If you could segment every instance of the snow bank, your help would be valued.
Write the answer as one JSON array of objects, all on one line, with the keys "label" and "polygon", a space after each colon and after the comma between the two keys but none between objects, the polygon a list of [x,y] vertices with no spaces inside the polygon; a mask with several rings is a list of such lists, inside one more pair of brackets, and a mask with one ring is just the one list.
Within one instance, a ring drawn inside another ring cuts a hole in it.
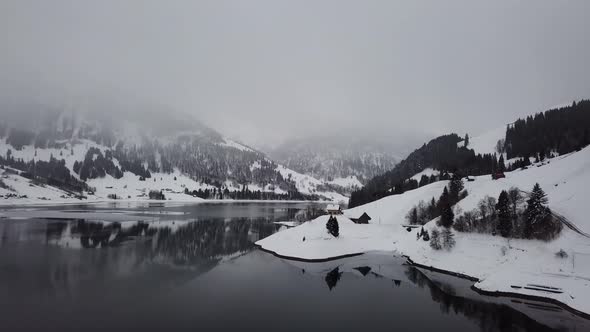
[{"label": "snow bank", "polygon": [[255,243],[260,247],[279,256],[314,261],[328,260],[333,258],[358,254],[370,251],[391,251],[392,247],[389,234],[392,226],[361,225],[353,223],[349,218],[342,216],[337,216],[339,227],[339,237],[335,238],[327,232],[326,226],[329,216],[322,216],[312,221],[304,223],[302,225],[279,232]]}]

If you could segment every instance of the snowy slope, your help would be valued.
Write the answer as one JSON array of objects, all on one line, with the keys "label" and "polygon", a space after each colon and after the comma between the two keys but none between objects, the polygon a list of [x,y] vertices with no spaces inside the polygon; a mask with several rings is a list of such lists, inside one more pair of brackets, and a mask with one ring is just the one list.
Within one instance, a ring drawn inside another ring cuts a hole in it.
[{"label": "snowy slope", "polygon": [[[590,239],[565,227],[558,238],[549,242],[533,240],[509,239],[485,234],[455,233],[457,245],[450,251],[433,251],[427,242],[416,240],[416,229],[409,232],[404,228],[406,212],[421,200],[427,201],[440,195],[447,182],[437,182],[399,195],[390,196],[368,204],[344,211],[344,216],[340,217],[342,239],[331,238],[326,231],[326,216],[294,228],[288,229],[256,243],[262,247],[277,254],[305,259],[325,259],[331,256],[339,256],[379,250],[391,251],[406,255],[414,262],[423,265],[466,275],[479,279],[474,287],[487,292],[501,292],[550,298],[582,312],[590,313]],[[590,146],[578,152],[554,158],[525,170],[508,172],[505,179],[493,180],[489,175],[476,177],[475,181],[464,183],[469,195],[455,206],[456,215],[475,208],[478,202],[487,195],[497,197],[501,190],[516,186],[525,191],[529,191],[537,181],[547,193],[550,209],[566,217],[583,232],[590,232],[590,206],[587,194],[590,183]],[[365,211],[372,217],[370,225],[352,225],[347,217],[357,217]],[[553,293],[530,289],[530,285],[558,288],[560,293]],[[555,253],[562,249],[568,254],[567,258],[556,257]],[[437,227],[434,220],[423,227],[429,231]]]},{"label": "snowy slope", "polygon": [[326,184],[326,182],[318,179],[311,176],[300,173],[287,168],[284,166],[279,164],[276,169],[284,178],[289,179],[295,182],[297,188],[301,193],[306,194],[318,194],[326,197],[335,202],[339,202],[346,205],[348,201],[348,197],[336,192],[330,191],[326,192],[322,191],[319,191],[319,187]]},{"label": "snowy slope", "polygon": [[[474,150],[477,154],[492,154],[497,153],[496,148],[498,141],[505,138],[506,132],[506,126],[501,126],[494,129],[481,134],[474,137],[469,137],[469,144],[467,147]],[[464,146],[464,141],[458,143],[459,146]]]},{"label": "snowy slope", "polygon": [[[214,187],[203,183],[214,184],[233,191],[241,190],[245,184],[249,189],[283,194],[297,192],[346,203],[349,199],[341,194],[348,192],[346,188],[335,186],[310,176],[304,176],[271,160],[263,153],[222,135],[188,115],[156,107],[141,107],[141,111],[128,103],[103,103],[99,100],[65,106],[31,105],[25,103],[26,107],[12,106],[0,120],[0,156],[6,158],[9,149],[14,160],[33,161],[48,161],[53,157],[57,160],[65,160],[65,165],[73,176],[79,179],[78,173],[73,172],[74,163],[84,161],[87,151],[92,148],[100,150],[106,159],[112,160],[115,166],[108,166],[112,175],[118,174],[113,168],[123,170],[122,164],[129,171],[149,178],[148,171],[154,175],[157,185],[140,183],[130,173],[118,180],[108,177],[87,181],[97,188],[97,195],[102,195],[101,188],[109,187],[114,190],[127,189],[121,194],[124,198],[137,196],[137,190],[161,189],[169,188],[173,191],[196,190]],[[85,169],[84,177],[94,178],[103,172],[89,173],[95,165],[90,164]],[[295,184],[286,180],[290,173]]]},{"label": "snowy slope", "polygon": [[[140,181],[138,176],[130,172],[125,172],[122,178],[116,179],[107,174],[104,178],[89,179],[87,183],[96,189],[96,198],[105,200],[108,194],[113,193],[125,200],[145,199],[150,190],[163,190],[167,198],[173,198],[177,200],[187,200],[194,201],[194,198],[183,194],[184,190],[214,189],[215,187],[197,181],[176,169],[171,173],[152,173],[152,177],[144,181]],[[0,155],[6,156],[9,150],[14,159],[21,159],[27,162],[32,160],[39,161],[49,161],[52,157],[61,160],[65,160],[65,165],[73,176],[80,178],[73,170],[75,161],[83,161],[89,148],[97,148],[104,154],[110,148],[87,139],[66,141],[63,148],[36,148],[32,145],[25,145],[19,151],[6,142],[6,138],[1,138],[0,143]],[[345,204],[349,198],[334,191],[326,191],[320,188],[328,183],[294,171],[277,164],[276,169],[284,178],[293,180],[298,191],[310,195],[315,194],[326,199]],[[29,180],[19,176],[11,176],[9,180],[15,190],[13,193],[19,196],[27,195],[27,199],[12,198],[1,203],[19,204],[35,202],[36,198],[44,197],[56,202],[65,192],[56,188],[52,191],[60,193],[56,196],[43,190],[37,192],[29,190]],[[247,187],[253,191],[257,190],[282,194],[287,192],[277,187],[269,184],[263,187],[251,182]],[[226,140],[219,144],[242,151],[255,152],[249,148],[231,140]],[[242,187],[232,181],[227,181],[223,184],[231,191],[239,191]],[[259,163],[255,162],[250,167],[251,169],[260,168]],[[115,165],[119,165],[118,160],[113,158]]]},{"label": "snowy slope", "polygon": [[339,186],[345,188],[353,189],[357,188],[361,188],[363,185],[357,177],[358,176],[352,176],[341,178],[337,178],[331,181],[329,181],[326,183],[333,185]]},{"label": "snowy slope", "polygon": [[[96,194],[101,197],[113,192],[125,199],[133,199],[152,189],[157,190],[170,189],[169,192],[183,192],[185,188],[192,190],[216,188],[205,183],[220,185],[231,191],[240,191],[245,184],[252,191],[273,192],[277,194],[287,194],[295,191],[346,204],[348,200],[344,195],[348,189],[291,170],[272,161],[264,154],[234,140],[229,139],[185,115],[165,111],[137,112],[115,109],[88,111],[74,107],[57,107],[51,112],[43,112],[39,105],[30,109],[16,109],[6,114],[0,121],[0,156],[6,159],[9,151],[14,160],[37,161],[63,160],[71,175],[80,180],[80,176],[73,171],[75,162],[83,162],[90,148],[97,148],[105,157],[108,151],[116,168],[122,170],[125,164],[128,171],[132,164],[134,174],[127,171],[120,180],[109,177],[87,180],[88,184],[96,188]],[[154,176],[146,182],[139,182],[139,174],[145,174],[137,169],[142,167]],[[294,183],[287,182],[289,175]]]}]

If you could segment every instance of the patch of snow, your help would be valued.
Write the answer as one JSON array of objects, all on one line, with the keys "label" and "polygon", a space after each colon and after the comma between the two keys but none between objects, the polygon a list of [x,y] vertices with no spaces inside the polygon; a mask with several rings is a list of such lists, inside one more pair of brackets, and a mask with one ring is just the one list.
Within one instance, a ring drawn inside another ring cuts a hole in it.
[{"label": "patch of snow", "polygon": [[[476,154],[497,154],[496,147],[498,141],[505,138],[506,130],[506,125],[504,125],[477,136],[469,138],[469,145],[466,147],[474,150]],[[464,141],[458,143],[459,146],[464,146]]]},{"label": "patch of snow", "polygon": [[224,139],[224,142],[220,143],[220,145],[237,149],[241,151],[254,152],[256,152],[250,148],[243,145],[239,143],[229,139]]},{"label": "patch of snow", "polygon": [[350,177],[341,178],[337,178],[331,181],[329,181],[326,183],[346,188],[361,188],[364,186],[356,176],[348,176]]},{"label": "patch of snow", "polygon": [[438,176],[439,176],[440,172],[431,168],[427,168],[423,170],[423,171],[416,174],[409,179],[420,181],[421,177],[424,175],[429,177],[433,175]]}]

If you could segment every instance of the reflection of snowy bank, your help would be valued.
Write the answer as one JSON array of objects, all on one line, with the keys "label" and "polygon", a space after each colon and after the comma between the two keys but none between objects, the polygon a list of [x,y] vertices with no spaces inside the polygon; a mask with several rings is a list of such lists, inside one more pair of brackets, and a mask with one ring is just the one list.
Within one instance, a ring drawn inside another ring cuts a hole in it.
[{"label": "reflection of snowy bank", "polygon": [[495,330],[504,326],[520,327],[525,330],[544,331],[547,327],[557,330],[577,330],[584,331],[590,329],[590,321],[572,313],[556,305],[545,302],[511,297],[498,297],[481,295],[473,287],[473,281],[408,265],[403,257],[395,256],[390,253],[375,252],[368,254],[318,263],[297,261],[286,259],[282,260],[285,264],[295,267],[304,276],[315,278],[329,289],[336,292],[351,285],[351,278],[367,282],[373,282],[377,279],[390,282],[392,287],[418,287],[430,292],[431,299],[439,303],[442,311],[460,313],[472,320],[477,321],[483,330]]}]

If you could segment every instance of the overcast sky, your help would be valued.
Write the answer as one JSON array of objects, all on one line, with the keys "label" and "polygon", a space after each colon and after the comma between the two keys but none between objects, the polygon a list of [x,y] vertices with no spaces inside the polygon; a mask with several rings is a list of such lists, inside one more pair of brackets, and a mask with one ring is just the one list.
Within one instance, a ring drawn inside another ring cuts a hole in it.
[{"label": "overcast sky", "polygon": [[228,135],[253,143],[272,142],[291,137],[354,129],[378,135],[404,133],[414,130],[434,135],[451,131],[477,133],[551,106],[590,96],[590,1],[541,0],[521,1],[317,1],[241,1],[159,1],[1,0],[0,6],[0,96],[81,96],[101,94],[143,99],[194,114],[204,122]]}]

